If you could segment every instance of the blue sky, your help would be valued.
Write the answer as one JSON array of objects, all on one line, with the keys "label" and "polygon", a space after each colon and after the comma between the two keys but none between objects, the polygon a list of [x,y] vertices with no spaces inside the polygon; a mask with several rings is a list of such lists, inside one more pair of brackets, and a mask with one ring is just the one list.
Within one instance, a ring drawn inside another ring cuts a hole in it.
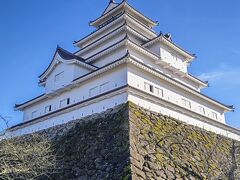
[{"label": "blue sky", "polygon": [[[51,60],[57,45],[59,45],[73,52],[76,50],[73,46],[72,42],[79,39],[91,32],[94,28],[88,26],[89,21],[98,17],[103,11],[108,4],[108,0],[36,0],[1,0],[0,5],[0,65],[1,69],[0,74],[1,79],[0,98],[0,115],[10,119],[10,125],[21,122],[22,118],[22,112],[14,112],[13,107],[15,103],[20,103],[28,100],[43,93],[43,89],[37,86],[38,77],[47,67]],[[189,69],[192,74],[210,82],[210,88],[203,90],[204,93],[228,105],[234,105],[236,112],[227,114],[227,123],[232,126],[240,128],[240,61],[240,13],[239,9],[240,5],[240,1],[236,0],[227,1],[211,0],[191,1],[193,0],[147,0],[143,1],[129,0],[130,4],[154,20],[158,20],[160,24],[156,29],[157,32],[171,32],[173,36],[173,40],[187,50],[193,53],[196,53],[198,57]]]}]

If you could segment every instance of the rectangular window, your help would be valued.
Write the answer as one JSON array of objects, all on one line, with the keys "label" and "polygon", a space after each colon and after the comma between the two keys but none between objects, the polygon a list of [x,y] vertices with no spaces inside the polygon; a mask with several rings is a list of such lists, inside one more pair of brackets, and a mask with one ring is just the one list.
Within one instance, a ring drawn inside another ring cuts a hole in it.
[{"label": "rectangular window", "polygon": [[97,95],[98,93],[99,95],[99,87],[97,86],[95,87],[90,89],[89,92],[89,96],[92,97]]},{"label": "rectangular window", "polygon": [[154,89],[154,93],[155,92],[157,96],[162,97],[163,97],[163,90],[159,88],[155,87]]},{"label": "rectangular window", "polygon": [[154,92],[154,88],[151,84],[150,87],[150,92],[154,93],[152,92]]},{"label": "rectangular window", "polygon": [[153,85],[151,85],[145,82],[144,85],[145,90],[153,93],[154,92],[154,88]]},{"label": "rectangular window", "polygon": [[211,113],[213,119],[217,119],[217,114],[214,112]]},{"label": "rectangular window", "polygon": [[55,82],[58,82],[63,79],[64,71],[61,72],[55,75]]},{"label": "rectangular window", "polygon": [[107,82],[105,83],[100,85],[100,93],[103,93],[108,91],[109,89],[109,82]]},{"label": "rectangular window", "polygon": [[191,107],[191,102],[185,99],[182,99],[183,106],[190,109]]},{"label": "rectangular window", "polygon": [[34,111],[33,113],[32,111],[32,117],[31,115],[32,119],[33,119],[37,117],[37,115],[38,111]]},{"label": "rectangular window", "polygon": [[60,108],[64,107],[70,104],[70,98],[67,98],[60,101]]},{"label": "rectangular window", "polygon": [[198,108],[198,112],[202,114],[205,114],[205,109],[203,107],[199,106]]},{"label": "rectangular window", "polygon": [[45,113],[51,112],[52,108],[50,104],[49,106],[46,106],[45,109]]}]

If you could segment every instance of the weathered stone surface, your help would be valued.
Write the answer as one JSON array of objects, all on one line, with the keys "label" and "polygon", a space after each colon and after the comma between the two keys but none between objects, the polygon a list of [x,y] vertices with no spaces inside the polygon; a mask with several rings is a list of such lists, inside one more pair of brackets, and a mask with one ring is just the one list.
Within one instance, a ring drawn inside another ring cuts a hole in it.
[{"label": "weathered stone surface", "polygon": [[[180,180],[211,179],[215,180],[220,179],[240,179],[240,143],[193,126],[188,125],[172,118],[155,113],[137,106],[132,103],[124,104],[100,114],[95,114],[76,121],[71,122],[42,131],[38,133],[51,140],[58,159],[57,172],[50,174],[49,179],[91,180],[94,179],[125,179],[148,180],[152,179],[157,180],[168,180],[175,179]],[[27,136],[22,138],[29,138]]]},{"label": "weathered stone surface", "polygon": [[[143,161],[143,171],[146,175],[146,179],[165,179],[169,180],[174,179],[233,179],[240,179],[240,154],[239,156],[240,148],[240,143],[222,136],[204,130],[200,128],[189,125],[169,117],[156,114],[131,103],[129,104],[130,124],[130,142],[131,146],[137,147],[137,151],[130,151],[132,157],[139,159],[142,157]],[[237,148],[239,152],[235,152]]]}]

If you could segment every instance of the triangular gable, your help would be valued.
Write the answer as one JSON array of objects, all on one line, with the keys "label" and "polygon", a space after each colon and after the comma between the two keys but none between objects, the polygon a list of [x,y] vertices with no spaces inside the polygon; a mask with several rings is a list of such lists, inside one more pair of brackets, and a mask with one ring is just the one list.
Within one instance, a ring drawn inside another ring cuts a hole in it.
[{"label": "triangular gable", "polygon": [[94,70],[98,69],[98,67],[92,65],[84,61],[84,59],[77,56],[65,50],[58,46],[55,52],[52,60],[50,64],[47,68],[39,77],[41,82],[53,71],[54,67],[61,62],[61,63],[68,64],[74,64],[74,63],[83,67],[87,69]]}]

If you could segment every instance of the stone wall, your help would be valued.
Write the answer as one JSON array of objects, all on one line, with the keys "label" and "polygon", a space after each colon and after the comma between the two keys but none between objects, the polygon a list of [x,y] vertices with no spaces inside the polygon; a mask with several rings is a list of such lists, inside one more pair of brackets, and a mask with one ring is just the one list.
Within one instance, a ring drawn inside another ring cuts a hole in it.
[{"label": "stone wall", "polygon": [[231,180],[236,179],[240,179],[240,143],[222,136],[206,131],[197,127],[191,126],[169,117],[154,113],[130,103],[129,107],[130,133],[130,142],[131,164],[134,179],[205,179],[227,179]]},{"label": "stone wall", "polygon": [[64,180],[69,179],[87,180],[98,179],[127,179],[130,175],[130,161],[129,138],[128,108],[127,105],[121,105],[116,108],[108,110],[105,113],[93,115],[78,121],[72,122],[66,125],[62,125],[53,129],[49,129],[42,133],[51,135],[48,137],[53,137],[53,145],[57,155],[58,161],[57,166],[59,170],[57,173],[51,175],[50,179]]},{"label": "stone wall", "polygon": [[67,124],[58,126],[39,132],[39,134],[51,140],[57,158],[56,171],[50,174],[49,179],[91,180],[94,179],[132,179],[136,180],[147,179],[165,179],[169,180],[174,179],[240,179],[240,161],[239,153],[240,143],[193,126],[191,126],[169,117],[163,116],[139,107],[132,103],[127,103],[100,114],[96,114]]}]

